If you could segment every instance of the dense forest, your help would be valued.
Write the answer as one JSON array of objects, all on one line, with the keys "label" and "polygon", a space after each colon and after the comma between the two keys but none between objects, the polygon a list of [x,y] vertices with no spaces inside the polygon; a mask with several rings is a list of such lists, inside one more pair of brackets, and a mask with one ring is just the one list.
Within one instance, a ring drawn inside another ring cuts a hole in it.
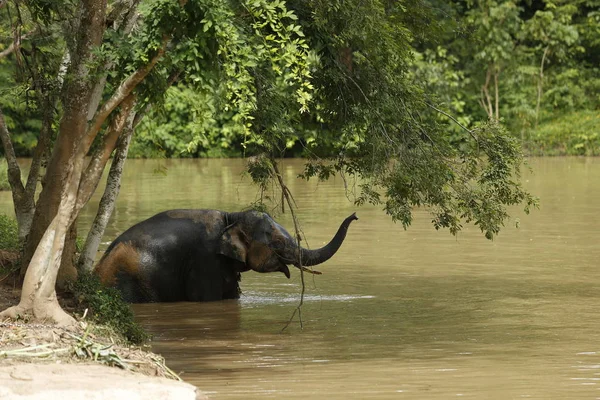
[{"label": "dense forest", "polygon": [[[315,95],[306,100],[313,111],[326,110],[331,100],[321,92],[335,90],[336,85],[348,85],[348,80],[341,77],[345,73],[354,75],[356,81],[369,78],[366,64],[383,65],[388,61],[370,58],[379,36],[400,35],[407,46],[399,49],[398,62],[406,63],[410,76],[438,108],[426,116],[445,126],[449,136],[460,136],[461,125],[471,129],[475,122],[489,118],[501,121],[521,143],[526,153],[537,155],[599,155],[600,148],[600,0],[463,0],[408,0],[384,2],[386,8],[382,12],[392,15],[397,31],[381,25],[374,11],[364,12],[373,4],[335,3],[320,16],[300,1],[288,1],[286,6],[298,16],[296,28],[303,36],[309,48]],[[248,135],[245,118],[239,118],[239,110],[229,106],[226,92],[216,75],[212,80],[184,73],[151,108],[136,130],[128,157],[235,157],[253,155],[257,137]],[[21,52],[13,52],[15,32],[13,28],[17,10],[5,6],[0,11],[0,105],[12,136],[16,154],[25,157],[32,155],[42,124],[43,114],[31,90],[30,73],[36,62],[56,62],[60,52],[53,36],[35,40],[35,26],[23,27],[30,32],[20,32]],[[341,149],[359,145],[360,136],[323,115],[298,115],[289,116],[281,154],[286,156],[333,155]],[[272,117],[252,103],[249,110],[257,124],[272,125]],[[337,53],[335,73],[323,51]],[[313,12],[309,19],[305,12]]]}]

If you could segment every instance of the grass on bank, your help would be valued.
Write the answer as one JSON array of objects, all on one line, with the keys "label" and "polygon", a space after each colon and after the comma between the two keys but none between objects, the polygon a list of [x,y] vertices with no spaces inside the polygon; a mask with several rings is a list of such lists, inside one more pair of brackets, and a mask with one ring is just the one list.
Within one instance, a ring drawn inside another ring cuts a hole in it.
[{"label": "grass on bank", "polygon": [[150,376],[156,376],[179,380],[182,379],[166,365],[163,357],[139,347],[129,345],[121,340],[120,336],[111,331],[107,331],[107,327],[88,322],[79,322],[78,328],[68,330],[57,328],[49,328],[43,325],[16,324],[8,329],[3,330],[2,343],[0,350],[0,360],[11,362],[34,362],[51,360],[58,363],[64,361],[68,363],[76,362],[93,363],[116,367]]},{"label": "grass on bank", "polygon": [[541,121],[537,130],[533,131],[529,134],[525,149],[529,154],[537,156],[557,156],[566,155],[589,156],[596,156],[600,155],[600,110],[582,110],[566,114],[554,115]]}]

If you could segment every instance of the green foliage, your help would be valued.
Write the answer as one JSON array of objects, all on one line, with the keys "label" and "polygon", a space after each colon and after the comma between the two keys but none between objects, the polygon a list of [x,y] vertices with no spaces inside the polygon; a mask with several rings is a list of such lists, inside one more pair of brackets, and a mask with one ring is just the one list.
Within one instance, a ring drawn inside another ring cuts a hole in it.
[{"label": "green foliage", "polygon": [[[460,116],[457,122],[450,114],[438,111],[449,106],[461,110],[468,99],[461,96],[457,89],[463,85],[466,75],[452,73],[448,70],[459,64],[459,59],[439,48],[435,53],[426,50],[412,62],[411,32],[397,21],[410,19],[410,8],[387,9],[382,3],[356,1],[351,4],[334,2],[312,4],[313,8],[300,15],[300,21],[312,47],[324,49],[319,54],[321,65],[314,75],[316,93],[312,124],[320,127],[327,134],[315,137],[305,154],[312,158],[302,177],[325,179],[335,172],[343,173],[347,179],[356,179],[359,190],[355,195],[357,205],[368,203],[382,206],[386,213],[405,227],[411,225],[414,207],[425,207],[431,211],[435,228],[448,228],[454,235],[461,230],[464,223],[474,223],[490,239],[497,235],[507,217],[507,206],[523,204],[527,212],[537,201],[523,189],[518,179],[522,158],[518,142],[497,122],[473,124],[471,119]],[[510,59],[512,42],[488,56],[481,47],[481,59],[499,65]],[[491,14],[492,19],[517,18],[518,10],[513,4],[501,9],[502,15]],[[489,33],[497,28],[483,24],[480,31]],[[339,141],[333,145],[328,141],[335,133]],[[439,97],[432,94],[436,90],[443,90]],[[474,125],[467,130],[462,123]],[[299,128],[307,126],[305,118]],[[334,153],[334,158],[323,158]]]},{"label": "green foliage", "polygon": [[20,262],[17,255],[20,249],[20,244],[18,240],[18,227],[15,219],[6,215],[0,214],[0,250],[11,253],[13,254],[4,254],[2,264],[0,264],[0,274],[5,277],[13,274],[20,269]]},{"label": "green foliage", "polygon": [[[7,60],[0,59],[0,108],[2,109],[7,127],[12,134],[13,146],[17,155],[22,156],[31,156],[34,147],[37,142],[37,137],[41,126],[41,122],[33,104],[27,100],[26,87],[15,82],[13,67]],[[5,150],[1,147],[2,155]]]},{"label": "green foliage", "polygon": [[78,236],[77,235],[75,242],[75,249],[76,253],[80,253],[82,251],[85,244],[85,238]]},{"label": "green foliage", "polygon": [[571,113],[555,116],[541,122],[537,131],[531,133],[528,143],[527,150],[534,155],[575,155],[596,156],[600,155],[600,111],[579,111]]},{"label": "green foliage", "polygon": [[[426,91],[432,95],[439,106],[455,117],[462,126],[470,126],[474,120],[473,115],[465,112],[469,98],[466,92],[472,80],[466,76],[465,72],[458,67],[459,59],[442,46],[438,46],[434,49],[426,49],[421,53],[415,53],[414,65],[411,71],[415,80],[423,84]],[[448,116],[437,112],[433,117],[446,124],[456,138],[462,136],[462,128],[458,125],[453,123]]]},{"label": "green foliage", "polygon": [[[113,64],[104,98],[111,94],[120,81],[150,58],[162,43],[164,33],[173,34],[173,42],[165,59],[137,90],[139,99],[154,106],[138,129],[130,150],[133,157],[222,157],[260,154],[266,147],[282,155],[330,156],[359,146],[369,129],[356,110],[360,101],[390,82],[376,81],[393,69],[419,82],[402,90],[423,90],[431,103],[454,116],[463,126],[470,127],[478,120],[486,119],[482,89],[490,72],[488,90],[493,98],[494,74],[499,82],[499,115],[516,137],[530,137],[537,119],[583,108],[593,110],[599,106],[600,18],[597,0],[531,2],[522,0],[472,0],[456,2],[441,0],[408,0],[402,3],[354,2],[243,1],[238,3],[209,0],[188,1],[183,9],[171,0],[144,1],[140,7],[142,17],[135,35],[124,36],[111,26],[91,68],[99,75],[108,61]],[[28,2],[28,7],[20,6],[25,32],[36,26],[44,31],[40,38],[23,40],[23,61],[16,63],[12,56],[0,60],[0,102],[19,155],[30,155],[37,140],[42,118],[37,86],[24,66],[43,64],[48,71],[57,70],[64,48],[60,29],[49,16],[73,12],[72,2]],[[0,23],[0,50],[9,45],[17,13]],[[425,112],[458,138],[460,128],[442,113]],[[49,72],[41,85],[48,93],[57,90]],[[169,76],[178,75],[179,84],[162,95]],[[539,82],[542,87],[541,110],[535,110]],[[384,74],[371,73],[378,68],[388,69]],[[544,55],[544,75],[539,74]],[[339,123],[346,117],[351,121]]]},{"label": "green foliage", "polygon": [[16,220],[12,217],[6,215],[0,214],[0,250],[11,251],[19,251],[18,228]]},{"label": "green foliage", "polygon": [[149,336],[134,320],[134,315],[129,305],[123,301],[119,291],[113,288],[104,287],[100,282],[98,277],[92,274],[84,272],[79,272],[77,281],[71,284],[70,289],[82,309],[87,308],[91,318],[97,323],[107,325],[113,328],[131,343],[135,344],[139,344],[148,340]]},{"label": "green foliage", "polygon": [[[528,210],[536,200],[521,188],[518,178],[522,158],[517,137],[532,148],[562,148],[556,141],[565,139],[564,151],[595,155],[594,132],[560,135],[549,130],[547,120],[553,115],[596,109],[599,104],[600,75],[597,70],[600,42],[594,34],[599,28],[598,0],[555,1],[495,0],[407,0],[399,3],[374,0],[220,2],[213,0],[190,0],[182,7],[172,0],[150,0],[142,3],[140,20],[133,35],[126,36],[110,27],[90,69],[99,76],[107,64],[113,65],[104,97],[108,97],[125,77],[144,64],[160,49],[166,35],[172,38],[164,58],[136,91],[142,109],[151,104],[145,121],[139,124],[130,154],[137,157],[184,157],[259,156],[250,163],[249,175],[262,187],[275,177],[270,161],[280,156],[300,155],[310,159],[302,177],[325,179],[338,172],[357,181],[356,202],[378,204],[395,220],[408,227],[415,207],[425,207],[432,211],[434,226],[457,233],[465,222],[477,224],[488,238],[495,236],[507,217],[506,208],[520,203]],[[176,84],[164,93],[167,86],[176,79]]]},{"label": "green foliage", "polygon": [[0,21],[0,50],[7,49],[18,36],[21,45],[18,52],[14,52],[0,59],[0,107],[3,111],[15,151],[18,156],[32,156],[45,114],[47,119],[52,123],[54,107],[50,98],[58,95],[59,87],[55,78],[61,63],[65,45],[62,28],[51,17],[54,12],[66,15],[72,11],[75,3],[68,1],[30,1],[25,3],[21,2],[6,2]]},{"label": "green foliage", "polygon": [[522,26],[522,21],[520,17],[521,8],[518,1],[503,1],[473,0],[466,3],[472,3],[465,14],[465,22],[472,33],[474,41],[471,43],[474,60],[482,65],[495,64],[501,69],[505,63],[509,63],[514,57],[514,52],[516,44],[515,38]]},{"label": "green foliage", "polygon": [[[37,112],[28,105],[24,93],[18,91],[4,88],[0,82],[0,107],[2,108],[7,126],[12,135],[13,145],[16,154],[20,156],[31,156],[35,147],[41,124],[40,118]],[[0,69],[2,69],[2,64],[0,64]],[[4,153],[2,147],[2,155]]]},{"label": "green foliage", "polygon": [[579,35],[577,27],[572,24],[573,16],[577,13],[578,9],[576,5],[572,4],[558,5],[552,2],[547,2],[547,10],[540,10],[536,11],[533,17],[525,22],[521,33],[523,41],[533,42],[533,50],[537,52],[543,51],[547,49],[548,56],[556,60],[562,61],[575,53],[585,51],[582,47],[578,45]]},{"label": "green foliage", "polygon": [[231,120],[233,112],[218,112],[213,96],[209,93],[203,93],[199,90],[193,90],[181,85],[168,89],[164,104],[159,109],[153,110],[138,128],[132,142],[129,156],[134,158],[187,157],[216,157],[239,156],[242,151],[241,143],[244,137],[242,133]]},{"label": "green foliage", "polygon": [[[544,140],[536,130],[537,121],[584,109],[595,110],[599,105],[597,69],[599,52],[597,34],[600,19],[597,9],[598,1],[545,1],[534,3],[521,0],[471,0],[459,3],[441,2],[452,10],[455,21],[447,23],[442,44],[435,42],[420,44],[415,63],[415,78],[423,82],[427,88],[435,92],[438,107],[453,115],[461,124],[470,128],[477,119],[495,116],[495,102],[498,101],[498,114],[514,136],[520,138],[527,147],[539,146]],[[536,143],[526,143],[529,137],[536,138]],[[556,144],[547,143],[546,147],[558,149]],[[437,116],[438,121],[443,122],[445,118]]]},{"label": "green foliage", "polygon": [[[167,96],[152,110],[148,121],[139,127],[140,136],[132,143],[133,156],[221,156],[240,155],[262,146],[267,136],[282,140],[282,129],[292,114],[305,113],[312,96],[311,69],[316,60],[314,54],[309,51],[295,14],[287,9],[284,1],[247,1],[236,5],[225,2],[205,0],[186,3],[185,13],[197,15],[198,27],[193,37],[189,21],[186,30],[177,40],[177,45],[169,55],[170,68],[176,70],[185,64],[180,85],[169,90]],[[158,2],[149,8],[144,18],[150,20],[155,19],[162,3]],[[157,91],[149,83],[142,91]]]}]

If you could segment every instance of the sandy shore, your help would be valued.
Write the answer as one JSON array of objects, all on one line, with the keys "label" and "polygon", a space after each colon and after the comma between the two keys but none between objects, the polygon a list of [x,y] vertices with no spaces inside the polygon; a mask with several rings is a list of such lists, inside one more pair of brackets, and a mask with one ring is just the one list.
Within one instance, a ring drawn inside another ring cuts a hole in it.
[{"label": "sandy shore", "polygon": [[101,365],[83,364],[64,364],[50,363],[46,364],[32,363],[23,363],[4,366],[0,366],[0,399],[23,400],[113,400],[117,399],[130,400],[145,400],[149,399],[164,400],[195,400],[208,399],[196,387],[187,383],[159,377],[152,377]]}]

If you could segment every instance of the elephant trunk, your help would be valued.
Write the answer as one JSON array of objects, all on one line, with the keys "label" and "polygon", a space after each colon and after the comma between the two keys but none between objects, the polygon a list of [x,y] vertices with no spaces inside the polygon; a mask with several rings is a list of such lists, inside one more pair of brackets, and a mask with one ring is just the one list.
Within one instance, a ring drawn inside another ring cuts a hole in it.
[{"label": "elephant trunk", "polygon": [[343,221],[334,237],[328,244],[321,248],[313,250],[302,248],[298,251],[295,252],[294,262],[293,264],[298,267],[303,266],[311,266],[320,264],[331,258],[338,250],[346,237],[347,230],[351,222],[358,219],[354,213]]}]

